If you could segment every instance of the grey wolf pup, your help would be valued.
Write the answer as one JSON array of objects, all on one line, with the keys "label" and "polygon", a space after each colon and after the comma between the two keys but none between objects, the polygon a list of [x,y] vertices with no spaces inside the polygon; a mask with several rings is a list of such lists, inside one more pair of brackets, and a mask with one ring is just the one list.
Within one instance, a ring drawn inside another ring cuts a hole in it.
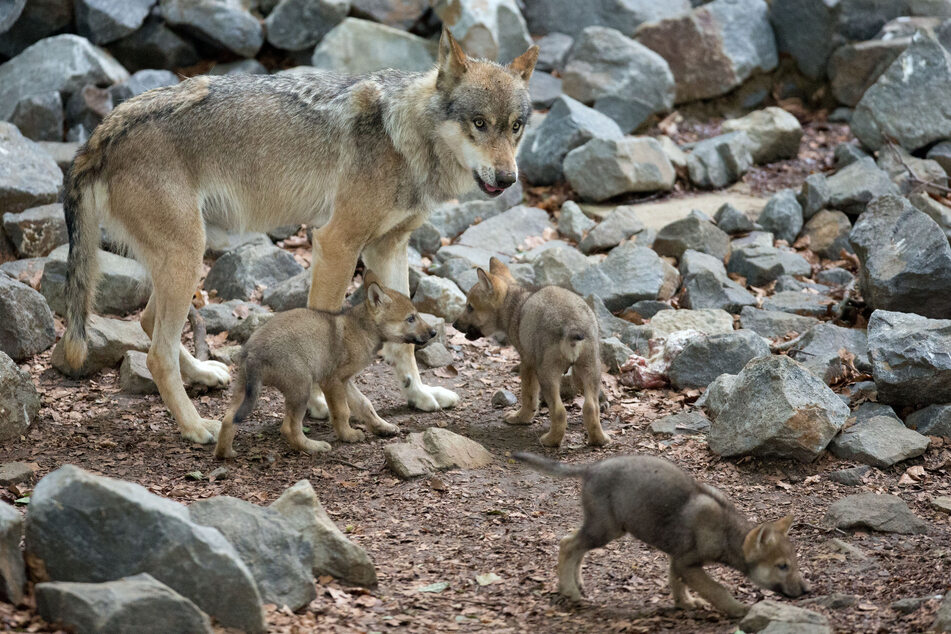
[{"label": "grey wolf pup", "polygon": [[[423,223],[433,207],[477,185],[488,195],[497,196],[517,179],[516,152],[532,109],[527,86],[539,51],[535,46],[506,66],[467,57],[447,31],[443,31],[436,68],[423,74],[389,70],[356,77],[323,72],[190,78],[173,87],[157,88],[124,102],[107,117],[76,155],[64,185],[64,202],[70,248],[67,277],[67,329],[62,343],[68,364],[79,369],[87,353],[86,319],[95,293],[100,223],[148,269],[154,289],[140,321],[152,341],[146,363],[184,438],[205,444],[214,441],[221,423],[201,418],[183,388],[182,379],[218,387],[230,381],[227,366],[213,361],[198,362],[179,342],[191,299],[200,278],[207,232],[262,230],[301,222],[313,226],[312,282],[307,307],[331,311],[339,310],[359,257],[389,287],[408,294],[407,244],[411,232]],[[459,400],[455,392],[422,384],[410,345],[387,343],[383,348],[409,404],[426,411],[452,406]],[[313,415],[327,414],[324,398],[316,389],[310,404]]]},{"label": "grey wolf pup", "polygon": [[688,586],[714,606],[732,617],[744,616],[749,607],[735,599],[727,589],[707,575],[702,566],[709,563],[722,563],[738,570],[759,586],[794,598],[810,590],[799,571],[795,551],[787,536],[793,516],[752,526],[734,507],[721,491],[694,479],[671,462],[651,456],[622,456],[587,465],[567,465],[528,453],[517,453],[513,456],[535,470],[558,477],[581,477],[584,518],[581,528],[561,539],[558,568],[558,592],[579,601],[582,590],[580,568],[585,552],[602,546],[627,533],[669,555],[669,581],[675,605],[681,608],[695,607]]},{"label": "grey wolf pup", "polygon": [[303,434],[302,423],[313,386],[320,386],[327,400],[332,426],[337,437],[344,442],[357,442],[364,439],[364,433],[350,427],[351,402],[356,405],[352,413],[378,435],[391,435],[397,432],[396,426],[385,422],[375,412],[367,399],[352,385],[351,378],[369,365],[384,343],[426,344],[437,333],[419,315],[408,297],[396,291],[382,287],[374,275],[367,273],[364,283],[367,289],[365,302],[351,309],[333,313],[303,308],[279,313],[253,333],[239,355],[239,365],[232,404],[222,423],[215,453],[218,458],[230,458],[235,456],[232,446],[236,423],[240,423],[252,412],[263,385],[274,386],[282,392],[285,400],[285,418],[280,432],[294,449],[313,454],[330,450],[329,443],[307,439]]},{"label": "grey wolf pup", "polygon": [[481,268],[477,271],[479,280],[468,292],[466,308],[453,325],[472,340],[502,332],[520,354],[521,408],[505,414],[504,421],[514,425],[531,423],[538,410],[540,391],[549,409],[551,422],[549,431],[540,438],[541,445],[559,447],[565,434],[567,416],[560,392],[562,377],[569,368],[576,388],[584,396],[583,419],[588,445],[605,445],[610,441],[600,426],[599,402],[601,375],[599,351],[600,342],[596,315],[578,295],[560,287],[550,286],[538,289],[523,287],[516,282],[506,265],[492,257],[489,272]]}]

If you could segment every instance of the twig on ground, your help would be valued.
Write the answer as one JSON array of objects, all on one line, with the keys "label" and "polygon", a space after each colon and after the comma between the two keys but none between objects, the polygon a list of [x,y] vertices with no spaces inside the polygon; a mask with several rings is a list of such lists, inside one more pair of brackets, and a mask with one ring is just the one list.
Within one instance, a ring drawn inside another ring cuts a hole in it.
[{"label": "twig on ground", "polygon": [[824,527],[815,525],[807,522],[801,521],[797,521],[795,525],[808,527],[825,533],[835,532],[839,533],[843,535],[847,535],[847,532],[839,528],[835,527]]},{"label": "twig on ground", "polygon": [[832,311],[835,320],[841,320],[847,306],[851,298],[851,293],[855,287],[856,279],[852,279],[845,288],[842,299],[835,307]]},{"label": "twig on ground", "polygon": [[364,471],[370,471],[370,469],[347,461],[340,458],[334,457],[327,457],[328,461],[333,462],[347,466],[356,469]]},{"label": "twig on ground", "polygon": [[804,333],[797,336],[790,340],[784,342],[776,343],[770,345],[771,352],[775,353],[788,351],[799,343],[803,337],[805,333]]},{"label": "twig on ground", "polygon": [[193,333],[194,347],[194,353],[196,358],[200,361],[207,361],[210,356],[210,352],[206,337],[206,328],[203,318],[194,306],[189,306],[188,319]]},{"label": "twig on ground", "polygon": [[887,139],[887,147],[891,150],[908,173],[911,181],[916,184],[924,185],[927,188],[942,192],[946,194],[951,194],[951,188],[920,178],[909,164],[908,165],[898,148],[897,143],[892,139]]}]

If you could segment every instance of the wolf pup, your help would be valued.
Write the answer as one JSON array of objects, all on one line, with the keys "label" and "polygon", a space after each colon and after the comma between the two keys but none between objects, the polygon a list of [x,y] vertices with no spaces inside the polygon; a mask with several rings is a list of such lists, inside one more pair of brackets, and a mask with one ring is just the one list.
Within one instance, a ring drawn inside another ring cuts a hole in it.
[{"label": "wolf pup", "polygon": [[365,275],[366,299],[361,305],[338,313],[299,308],[277,314],[253,333],[239,355],[237,380],[232,403],[222,423],[215,453],[218,458],[230,458],[235,456],[232,444],[235,433],[234,425],[241,422],[252,412],[262,385],[273,386],[281,390],[285,400],[285,416],[280,432],[294,449],[313,454],[330,450],[329,443],[307,439],[302,432],[302,422],[312,388],[319,385],[327,399],[332,426],[337,437],[344,442],[357,442],[364,439],[364,433],[349,426],[350,411],[378,435],[393,435],[398,428],[380,419],[366,397],[351,383],[351,378],[369,365],[384,343],[424,344],[436,335],[436,331],[421,318],[408,297],[396,291],[383,287],[372,273]]},{"label": "wolf pup", "polygon": [[559,447],[565,434],[567,417],[560,393],[562,375],[570,368],[575,386],[584,395],[583,420],[589,445],[605,445],[610,441],[600,426],[599,403],[601,372],[598,325],[595,314],[578,295],[560,287],[551,286],[535,289],[520,286],[512,276],[507,266],[497,259],[491,258],[489,272],[478,268],[478,282],[469,290],[465,310],[453,325],[471,340],[503,332],[520,354],[521,408],[505,414],[504,421],[510,424],[530,424],[538,410],[540,390],[549,409],[551,421],[550,430],[539,439],[544,446]]},{"label": "wolf pup", "polygon": [[[313,235],[312,281],[307,307],[331,311],[340,310],[358,258],[378,274],[383,284],[408,295],[407,245],[411,232],[425,221],[433,207],[477,186],[489,196],[497,196],[517,180],[516,154],[532,110],[528,85],[539,51],[535,45],[506,66],[468,57],[447,31],[442,34],[436,67],[423,74],[386,70],[355,77],[322,71],[294,74],[191,77],[175,86],[153,89],[124,102],[109,114],[77,153],[64,183],[64,205],[70,248],[67,266],[67,330],[61,343],[67,364],[79,371],[87,354],[86,320],[95,294],[100,224],[149,270],[154,290],[140,320],[151,341],[147,365],[184,438],[206,444],[214,441],[221,423],[202,419],[186,394],[181,380],[219,387],[229,383],[228,367],[215,361],[197,361],[179,342],[190,302],[201,275],[207,233],[263,231],[290,223],[317,227]],[[388,342],[383,350],[410,405],[429,412],[458,402],[455,392],[422,384],[411,346]],[[326,403],[317,389],[310,404],[313,416],[326,415]]]},{"label": "wolf pup", "polygon": [[581,478],[584,517],[582,527],[561,539],[558,565],[559,593],[579,601],[582,590],[580,567],[586,551],[603,546],[626,532],[669,555],[669,582],[675,605],[684,609],[696,606],[687,588],[691,588],[715,607],[733,617],[744,616],[749,607],[734,598],[726,588],[707,575],[702,566],[709,563],[721,563],[739,570],[758,586],[795,598],[810,590],[799,571],[795,551],[787,536],[793,516],[752,526],[719,490],[695,480],[669,461],[651,456],[622,456],[587,465],[567,465],[532,454],[519,452],[513,456],[537,471],[556,476]]}]

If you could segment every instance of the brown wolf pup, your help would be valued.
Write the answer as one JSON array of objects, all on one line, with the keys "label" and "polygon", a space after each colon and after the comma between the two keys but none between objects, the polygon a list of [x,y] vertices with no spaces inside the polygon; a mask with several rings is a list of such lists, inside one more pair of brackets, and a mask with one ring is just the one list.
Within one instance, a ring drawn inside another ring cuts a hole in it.
[{"label": "brown wolf pup", "polygon": [[[184,438],[210,444],[219,432],[220,422],[201,418],[186,394],[182,380],[220,387],[230,382],[228,367],[215,361],[198,361],[181,344],[182,328],[200,276],[208,233],[262,231],[291,223],[314,226],[309,308],[336,311],[341,307],[359,257],[379,275],[382,283],[403,293],[409,293],[407,247],[411,231],[423,224],[433,207],[477,187],[488,196],[498,196],[517,181],[516,155],[532,110],[528,85],[539,51],[535,45],[507,65],[468,57],[448,32],[443,32],[436,66],[424,74],[385,70],[357,77],[323,71],[289,74],[191,77],[174,86],[153,89],[123,102],[107,116],[77,153],[64,184],[64,208],[70,247],[66,277],[67,329],[60,343],[69,366],[80,369],[88,352],[85,324],[95,293],[100,225],[149,270],[154,290],[140,320],[151,341],[147,365]],[[411,345],[387,343],[383,349],[408,404],[427,412],[456,405],[459,396],[446,388],[422,384]],[[316,388],[310,403],[311,413],[321,418],[328,412],[323,395]]]},{"label": "brown wolf pup", "polygon": [[719,490],[697,481],[669,461],[651,456],[622,456],[587,465],[567,465],[532,454],[519,452],[513,456],[535,470],[558,477],[574,477],[583,479],[582,498],[584,517],[582,527],[561,539],[558,565],[559,593],[580,601],[582,590],[580,567],[586,551],[602,546],[627,533],[669,555],[669,581],[675,605],[681,608],[696,607],[686,587],[691,588],[718,609],[733,617],[744,616],[749,607],[734,598],[727,589],[707,575],[702,566],[709,563],[722,563],[740,571],[758,586],[795,598],[810,590],[799,571],[795,551],[787,535],[794,518],[788,515],[777,521],[751,525]]},{"label": "brown wolf pup", "polygon": [[530,424],[537,412],[540,390],[549,408],[551,423],[549,431],[540,438],[542,445],[556,447],[562,443],[566,427],[567,416],[560,393],[562,375],[571,367],[573,381],[584,396],[583,419],[589,445],[605,445],[610,441],[600,426],[599,405],[601,370],[599,351],[600,342],[596,315],[579,296],[563,288],[551,286],[535,289],[520,286],[503,263],[492,257],[489,272],[478,269],[479,282],[470,289],[463,314],[455,321],[454,326],[472,340],[502,332],[520,354],[521,408],[505,415],[504,420],[510,424]]},{"label": "brown wolf pup", "polygon": [[384,343],[424,344],[437,334],[419,315],[408,297],[381,285],[371,272],[365,275],[366,300],[356,307],[337,313],[301,308],[277,314],[253,333],[239,355],[239,368],[232,403],[222,424],[215,453],[218,458],[230,458],[236,455],[232,447],[235,431],[234,424],[243,421],[252,411],[263,385],[277,387],[284,396],[286,409],[281,433],[293,448],[312,454],[331,450],[329,443],[307,439],[303,434],[302,423],[312,388],[319,385],[327,398],[332,426],[337,437],[344,442],[357,442],[364,439],[364,433],[349,426],[351,407],[356,418],[364,421],[376,435],[393,435],[398,428],[380,419],[366,398],[352,385],[351,378],[369,365]]}]

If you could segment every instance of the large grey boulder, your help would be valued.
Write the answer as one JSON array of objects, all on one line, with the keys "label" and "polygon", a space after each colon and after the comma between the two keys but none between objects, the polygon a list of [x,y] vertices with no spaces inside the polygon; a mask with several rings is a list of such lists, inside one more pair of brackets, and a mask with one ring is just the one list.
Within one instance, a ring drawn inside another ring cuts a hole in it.
[{"label": "large grey boulder", "polygon": [[619,140],[623,137],[623,133],[617,123],[611,118],[567,96],[561,96],[555,100],[543,122],[539,127],[528,132],[520,147],[518,158],[519,167],[526,180],[535,185],[549,185],[561,180],[563,176],[563,161],[569,152],[594,138]]},{"label": "large grey boulder", "polygon": [[934,404],[914,412],[907,417],[905,421],[906,426],[926,436],[940,436],[946,438],[951,438],[951,403],[942,405]]},{"label": "large grey boulder", "polygon": [[572,277],[571,284],[573,290],[583,296],[593,294],[602,300],[610,311],[618,311],[641,299],[668,299],[675,293],[679,285],[680,277],[676,269],[658,256],[652,249],[628,242],[613,249],[601,263],[586,268]]},{"label": "large grey boulder", "polygon": [[447,320],[452,321],[461,314],[465,306],[466,296],[452,280],[434,276],[424,276],[419,281],[412,300],[419,311],[430,313]]},{"label": "large grey boulder", "polygon": [[45,620],[68,626],[79,634],[130,631],[159,634],[171,632],[212,632],[210,620],[196,605],[147,573],[101,583],[88,583],[55,581],[36,584],[37,609]]},{"label": "large grey boulder", "polygon": [[[0,120],[0,214],[15,213],[36,206],[55,202],[60,188],[63,182],[63,175],[53,158],[38,145],[22,136],[15,126]],[[3,66],[0,66],[0,108],[3,100]]]},{"label": "large grey boulder", "polygon": [[75,378],[89,375],[107,367],[114,367],[128,350],[147,351],[150,345],[150,340],[137,322],[106,318],[94,314],[89,316],[86,325],[88,352],[86,360],[81,368],[73,369],[66,364],[62,341],[61,339],[54,348],[51,362],[54,368],[67,375]]},{"label": "large grey boulder", "polygon": [[[26,552],[36,570],[57,581],[100,582],[145,572],[190,600],[224,626],[263,633],[267,628],[260,596],[253,577],[235,549],[218,530],[194,523],[183,505],[154,495],[140,485],[95,475],[67,464],[43,478],[33,491],[28,509],[26,528]],[[227,587],[228,592],[210,592],[208,588]]]},{"label": "large grey boulder", "polygon": [[116,2],[109,0],[77,0],[75,4],[76,12],[75,16],[77,32],[97,45],[110,43],[132,33],[141,26],[156,0],[128,0],[124,2]]},{"label": "large grey boulder", "polygon": [[278,48],[291,51],[298,51],[310,48],[319,42],[326,34],[346,17],[350,6],[349,0],[281,0],[270,13],[265,21],[268,42]]},{"label": "large grey boulder", "polygon": [[433,5],[435,12],[468,54],[472,56],[507,63],[526,51],[533,43],[524,19],[515,0],[487,0],[476,3],[459,0],[434,0]]},{"label": "large grey boulder", "polygon": [[23,516],[12,507],[0,501],[0,600],[16,605],[20,604],[24,596],[24,589],[26,578],[23,555],[20,549],[20,543],[23,532]]},{"label": "large grey boulder", "polygon": [[860,216],[850,235],[850,242],[862,265],[859,274],[859,285],[865,300],[872,308],[897,311],[912,312],[931,317],[951,317],[951,294],[944,291],[951,286],[951,247],[935,220],[913,207],[906,199],[896,196],[883,196],[869,205],[867,211]]},{"label": "large grey boulder", "polygon": [[251,14],[240,0],[216,0],[212,2],[189,0],[160,0],[161,15],[168,24],[186,30],[208,43],[219,48],[226,49],[240,56],[250,58],[255,56],[262,46],[264,39],[262,24]]},{"label": "large grey boulder", "polygon": [[62,204],[57,203],[31,208],[18,213],[3,213],[3,228],[7,236],[13,243],[20,257],[41,257],[46,256],[55,248],[67,243],[67,236],[65,219]]},{"label": "large grey boulder", "polygon": [[312,568],[315,575],[330,575],[343,581],[361,586],[372,587],[377,586],[377,578],[374,566],[364,550],[350,541],[335,525],[322,506],[310,482],[302,479],[287,489],[268,507],[282,515],[311,543],[313,550]]},{"label": "large grey boulder", "polygon": [[194,523],[218,529],[234,547],[252,575],[263,600],[278,605],[286,605],[292,610],[297,610],[316,598],[311,569],[313,550],[310,540],[305,538],[291,521],[275,510],[260,507],[240,499],[227,496],[218,496],[195,502],[188,507],[189,516]]},{"label": "large grey boulder", "polygon": [[808,261],[797,253],[780,249],[775,247],[753,244],[733,249],[727,267],[728,272],[737,274],[745,278],[748,284],[754,286],[762,286],[784,275],[810,275],[812,268]]},{"label": "large grey boulder", "polygon": [[789,354],[826,383],[833,384],[847,377],[847,364],[842,355],[855,357],[852,361],[856,369],[862,372],[871,372],[871,367],[868,357],[867,335],[864,330],[840,327],[830,323],[820,323],[809,328]]},{"label": "large grey boulder", "polygon": [[63,34],[40,40],[15,57],[0,66],[0,120],[8,119],[21,99],[30,95],[55,91],[65,94],[76,92],[86,84],[112,84],[125,80],[129,73],[106,52],[94,46],[85,38],[70,34]]},{"label": "large grey boulder", "polygon": [[693,145],[691,152],[687,157],[687,165],[690,181],[699,187],[708,188],[722,188],[736,181],[752,167],[753,161],[751,152],[752,144],[745,132],[732,132],[703,140]]},{"label": "large grey boulder", "polygon": [[824,518],[825,523],[840,529],[868,529],[880,532],[904,534],[920,534],[928,532],[928,525],[914,514],[902,499],[893,495],[869,493],[862,493],[841,498],[830,506]]},{"label": "large grey boulder", "polygon": [[866,91],[911,43],[911,36],[851,43],[838,48],[829,60],[828,71],[832,93],[839,102],[850,107],[856,106]]},{"label": "large grey boulder", "polygon": [[[151,279],[144,267],[135,260],[99,249],[98,254],[100,276],[96,290],[95,306],[98,311],[109,314],[124,315],[135,311],[145,306],[151,293]],[[59,315],[66,315],[66,302],[65,293],[68,245],[63,245],[53,250],[49,256],[50,260],[45,264],[40,284],[40,290],[52,310]]]},{"label": "large grey boulder", "polygon": [[[0,30],[4,34],[0,41],[0,54],[10,57],[15,56],[32,44],[46,37],[70,28],[74,21],[74,0],[31,0],[17,10],[17,0],[13,0],[13,10],[5,16],[4,23],[14,18],[15,22]],[[15,19],[13,13],[18,13]]]},{"label": "large grey boulder", "polygon": [[792,333],[802,334],[819,322],[813,317],[799,315],[778,311],[763,310],[750,306],[742,308],[740,315],[740,324],[742,328],[751,330],[768,339],[782,338]]},{"label": "large grey boulder", "polygon": [[525,0],[523,11],[531,33],[540,34],[559,32],[575,36],[589,26],[596,25],[612,27],[627,35],[632,35],[640,24],[657,20],[689,11],[691,7],[691,0],[670,0],[663,2],[652,0],[592,0],[581,3],[574,0]]},{"label": "large grey boulder", "polygon": [[663,57],[669,65],[677,84],[676,102],[680,103],[719,96],[727,93],[756,72],[769,72],[777,66],[778,58],[775,40],[768,18],[768,4],[762,0],[715,0],[690,12],[642,25],[636,31],[637,40]]},{"label": "large grey boulder", "polygon": [[722,260],[730,253],[730,240],[727,234],[710,222],[693,215],[668,223],[659,231],[653,243],[652,248],[661,255],[679,258],[689,249],[710,255]]},{"label": "large grey boulder", "polygon": [[[573,276],[591,265],[588,259],[581,252],[566,244],[552,248],[546,249],[532,259],[531,263],[535,276],[535,283],[540,286],[554,285],[569,288]],[[471,288],[471,284],[465,288]]]},{"label": "large grey boulder", "polygon": [[437,43],[385,25],[354,18],[346,18],[323,37],[314,52],[311,63],[317,68],[352,74],[364,74],[387,68],[394,68],[407,71],[418,72],[429,70],[435,65]]},{"label": "large grey boulder", "polygon": [[[640,233],[645,230],[645,224],[638,218],[636,206],[623,205],[616,208],[607,215],[596,225],[592,222],[591,229],[584,238],[580,241],[579,248],[583,253],[587,254],[612,248],[636,234]],[[559,232],[562,227],[562,218],[559,217]],[[565,215],[564,209],[567,203],[563,206],[562,217]]]},{"label": "large grey boulder", "polygon": [[951,137],[951,116],[937,105],[951,98],[951,54],[932,37],[922,32],[914,36],[912,43],[888,68],[866,92],[856,107],[851,122],[852,131],[866,147],[877,149],[885,143],[887,138],[894,138],[905,150],[914,151],[935,142]]},{"label": "large grey boulder", "polygon": [[906,427],[889,406],[870,402],[861,404],[846,422],[844,428],[829,445],[830,450],[835,456],[847,460],[854,460],[880,468],[888,467],[905,460],[922,455],[931,443],[927,437]]},{"label": "large grey boulder", "polygon": [[249,299],[258,286],[266,288],[276,285],[302,272],[303,268],[290,253],[271,244],[263,245],[251,244],[228,252],[218,259],[209,271],[205,279],[204,288],[209,291],[216,291],[218,296],[223,299]]},{"label": "large grey boulder", "polygon": [[745,330],[737,330],[732,332],[699,337],[689,340],[681,352],[671,362],[668,374],[672,386],[678,389],[701,387],[706,387],[721,374],[735,374],[740,372],[751,359],[770,356],[770,348],[764,339],[754,332]]},{"label": "large grey boulder", "polygon": [[840,211],[830,210],[821,210],[805,223],[801,235],[809,239],[808,249],[822,257],[833,260],[840,258],[842,250],[848,253],[854,252],[848,239],[852,229],[852,225],[847,215]]},{"label": "large grey boulder", "polygon": [[723,456],[754,455],[796,459],[803,462],[813,461],[840,430],[849,413],[849,409],[835,393],[804,367],[789,357],[771,356],[752,360],[737,376],[725,406],[715,417],[708,433],[708,440],[711,450]]},{"label": "large grey boulder", "polygon": [[173,69],[193,65],[200,59],[193,43],[167,26],[159,16],[150,16],[137,31],[111,44],[110,50],[126,69],[132,72],[145,69]]},{"label": "large grey boulder", "polygon": [[601,201],[625,193],[659,191],[667,191],[673,188],[676,177],[676,172],[659,143],[651,137],[626,137],[622,139],[593,139],[565,155],[563,166],[565,176],[574,190],[587,200]]},{"label": "large grey boulder", "polygon": [[613,28],[590,26],[580,33],[567,56],[562,74],[564,93],[613,118],[624,132],[633,132],[654,114],[670,110],[674,104],[675,83],[666,61],[658,54]]},{"label": "large grey boulder", "polygon": [[898,406],[909,405],[919,406],[951,402],[951,357],[947,353],[951,348],[951,320],[933,320],[914,314],[877,310],[872,313],[868,326],[868,347],[873,377],[878,390],[878,401]]},{"label": "large grey boulder", "polygon": [[722,130],[727,133],[740,131],[745,132],[751,143],[750,150],[754,163],[759,164],[770,163],[781,160],[795,158],[798,154],[800,142],[804,131],[795,116],[779,107],[768,107],[753,112],[741,118],[729,119],[723,123]]},{"label": "large grey boulder", "polygon": [[52,314],[43,296],[29,286],[0,273],[0,350],[16,361],[20,361],[46,350],[55,342],[56,336]]},{"label": "large grey boulder", "polygon": [[468,228],[457,239],[456,244],[514,256],[529,237],[541,237],[546,230],[554,230],[547,213],[541,208],[520,205]]},{"label": "large grey boulder", "polygon": [[23,136],[35,141],[62,141],[64,125],[64,107],[62,97],[58,91],[50,91],[45,93],[32,94],[21,99],[17,103],[10,120],[19,130]]},{"label": "large grey boulder", "polygon": [[574,37],[560,32],[552,32],[540,38],[535,42],[539,47],[539,55],[536,64],[536,71],[550,72],[553,71],[563,71],[565,60],[574,42]]},{"label": "large grey boulder", "polygon": [[790,189],[785,189],[773,195],[766,204],[757,220],[758,224],[767,231],[773,233],[776,239],[784,240],[789,244],[793,244],[803,226],[803,212],[794,191]]},{"label": "large grey boulder", "polygon": [[384,456],[387,467],[401,478],[405,479],[430,474],[435,471],[455,468],[473,469],[482,467],[492,463],[492,455],[480,444],[470,439],[442,428],[432,427],[421,433],[413,433],[409,435],[408,442],[390,443],[384,446]]}]

